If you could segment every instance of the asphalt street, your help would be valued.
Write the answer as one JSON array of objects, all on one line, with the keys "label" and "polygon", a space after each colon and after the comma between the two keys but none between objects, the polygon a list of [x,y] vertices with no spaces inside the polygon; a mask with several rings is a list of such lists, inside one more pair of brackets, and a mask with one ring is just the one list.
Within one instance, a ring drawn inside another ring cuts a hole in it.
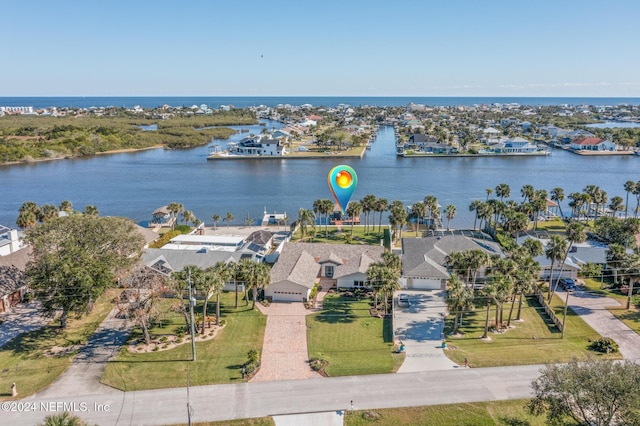
[{"label": "asphalt street", "polygon": [[187,396],[193,410],[192,421],[199,422],[268,416],[348,410],[352,400],[356,409],[384,408],[526,398],[531,396],[530,382],[537,377],[542,365],[490,368],[464,369],[379,375],[342,377],[317,380],[299,380],[205,386],[130,392],[111,392],[99,394],[44,398],[34,396],[23,400],[3,402],[0,423],[14,425],[35,425],[49,414],[66,410],[71,411],[93,424],[106,425],[161,425],[187,422]]}]

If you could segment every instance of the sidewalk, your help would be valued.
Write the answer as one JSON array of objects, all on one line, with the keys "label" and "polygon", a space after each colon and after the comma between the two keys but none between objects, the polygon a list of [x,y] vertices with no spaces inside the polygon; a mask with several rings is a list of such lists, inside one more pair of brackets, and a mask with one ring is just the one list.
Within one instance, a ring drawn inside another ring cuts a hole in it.
[{"label": "sidewalk", "polygon": [[[575,292],[569,295],[568,303],[570,308],[597,332],[604,337],[610,337],[619,345],[619,349],[624,359],[636,362],[640,361],[640,336],[620,320],[618,320],[606,307],[616,307],[622,305],[615,299],[586,293],[580,290],[576,290]],[[564,291],[560,290],[557,293],[559,297],[564,299],[565,295]]]}]

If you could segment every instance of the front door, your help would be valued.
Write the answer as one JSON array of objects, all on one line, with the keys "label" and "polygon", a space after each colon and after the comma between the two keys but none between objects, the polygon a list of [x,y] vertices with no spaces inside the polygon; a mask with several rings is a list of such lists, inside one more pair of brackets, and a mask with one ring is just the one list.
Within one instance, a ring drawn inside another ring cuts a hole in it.
[{"label": "front door", "polygon": [[325,277],[332,278],[334,274],[334,266],[332,265],[325,265]]}]

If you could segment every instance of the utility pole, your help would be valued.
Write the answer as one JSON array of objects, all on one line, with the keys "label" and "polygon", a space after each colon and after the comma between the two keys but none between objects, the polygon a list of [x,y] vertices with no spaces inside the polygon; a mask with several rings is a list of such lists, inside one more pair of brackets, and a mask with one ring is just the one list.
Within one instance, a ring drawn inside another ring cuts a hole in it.
[{"label": "utility pole", "polygon": [[191,275],[191,271],[189,270],[188,282],[189,296],[190,318],[191,339],[192,351],[192,361],[196,361],[195,335],[195,327],[194,312],[195,298],[193,298],[192,294]]},{"label": "utility pole", "polygon": [[567,289],[565,289],[566,293],[565,304],[564,308],[564,312],[562,324],[561,338],[564,339],[565,335],[565,325],[567,312],[568,306],[569,290]]}]

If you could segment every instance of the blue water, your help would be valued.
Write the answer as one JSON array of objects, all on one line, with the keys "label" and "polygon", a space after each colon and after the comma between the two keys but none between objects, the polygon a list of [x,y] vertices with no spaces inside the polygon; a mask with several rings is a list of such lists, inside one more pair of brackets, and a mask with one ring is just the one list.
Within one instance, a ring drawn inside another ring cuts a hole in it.
[{"label": "blue water", "polygon": [[53,106],[82,108],[114,106],[131,108],[138,104],[144,108],[152,108],[167,104],[171,106],[188,106],[206,104],[212,107],[217,107],[221,105],[232,105],[238,108],[261,105],[274,106],[280,104],[324,106],[333,107],[343,103],[354,106],[405,106],[412,102],[416,104],[423,104],[433,106],[467,106],[499,103],[503,104],[514,103],[533,106],[542,105],[617,105],[621,104],[640,105],[640,98],[625,98],[585,97],[581,98],[545,97],[0,97],[0,106],[32,106],[36,108],[48,108]]},{"label": "blue water", "polygon": [[630,122],[620,122],[609,121],[602,123],[595,123],[587,125],[584,127],[597,128],[636,128],[640,127],[640,123]]},{"label": "blue water", "polygon": [[[315,199],[332,197],[327,182],[327,174],[332,167],[342,163],[352,166],[358,174],[358,185],[353,198],[358,199],[369,193],[392,200],[397,199],[409,204],[421,200],[428,194],[435,195],[443,207],[453,204],[458,212],[450,224],[454,229],[473,226],[473,215],[467,210],[471,200],[486,198],[486,188],[494,188],[502,182],[511,185],[511,199],[521,201],[520,188],[528,183],[539,189],[564,188],[566,194],[581,191],[588,184],[599,185],[610,196],[619,195],[625,198],[624,181],[640,181],[640,156],[580,157],[562,150],[553,150],[551,156],[528,157],[428,158],[399,158],[395,155],[394,132],[391,127],[382,127],[372,147],[362,159],[339,160],[335,159],[296,160],[292,159],[263,159],[206,161],[208,147],[200,147],[188,150],[168,150],[158,149],[133,153],[0,167],[0,225],[14,226],[19,206],[26,200],[57,205],[67,198],[80,210],[87,204],[95,204],[103,215],[122,215],[140,222],[147,220],[156,208],[173,201],[180,202],[201,220],[210,225],[213,213],[224,217],[229,210],[240,224],[246,215],[259,222],[265,208],[270,211],[285,212],[295,219],[299,208],[311,208]],[[249,132],[260,133],[262,126],[246,126]],[[279,124],[267,121],[268,128]],[[565,200],[563,208],[568,211]]]}]

